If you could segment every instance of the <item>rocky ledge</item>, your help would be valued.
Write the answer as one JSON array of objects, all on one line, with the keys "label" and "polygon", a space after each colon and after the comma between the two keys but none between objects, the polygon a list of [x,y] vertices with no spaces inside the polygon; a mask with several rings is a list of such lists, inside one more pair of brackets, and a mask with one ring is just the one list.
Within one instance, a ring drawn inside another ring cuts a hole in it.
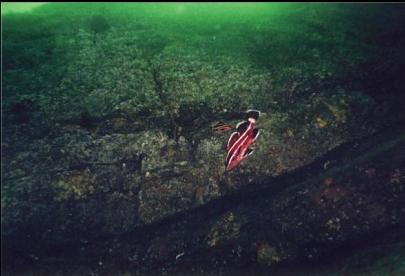
[{"label": "rocky ledge", "polygon": [[404,128],[399,126],[385,129],[374,134],[350,141],[343,135],[325,135],[323,139],[316,141],[301,137],[271,135],[272,118],[264,113],[257,126],[264,130],[255,146],[255,154],[233,171],[225,174],[223,165],[227,135],[213,133],[209,125],[200,128],[188,136],[180,136],[175,140],[160,129],[128,131],[133,124],[123,118],[106,120],[98,127],[87,129],[75,124],[59,126],[42,138],[33,140],[15,139],[16,143],[3,142],[3,152],[7,162],[3,164],[2,235],[9,264],[44,264],[56,259],[62,261],[83,260],[104,271],[121,264],[134,270],[171,269],[197,261],[215,267],[255,264],[270,266],[277,264],[321,259],[351,244],[357,244],[388,231],[398,240],[401,235],[399,230],[404,223],[405,147]]}]

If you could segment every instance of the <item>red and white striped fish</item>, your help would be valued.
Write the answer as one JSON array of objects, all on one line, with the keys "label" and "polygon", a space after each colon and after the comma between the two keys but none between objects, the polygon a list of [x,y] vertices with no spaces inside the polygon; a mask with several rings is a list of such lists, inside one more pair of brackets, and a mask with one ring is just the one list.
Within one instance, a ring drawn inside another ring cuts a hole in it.
[{"label": "red and white striped fish", "polygon": [[242,122],[238,123],[236,127],[237,131],[232,133],[228,141],[226,149],[227,151],[227,155],[225,163],[225,170],[229,171],[236,167],[242,160],[253,153],[253,150],[248,147],[257,139],[260,132],[258,128],[254,128],[256,121],[260,115],[260,111],[254,110],[247,110],[247,120]]}]

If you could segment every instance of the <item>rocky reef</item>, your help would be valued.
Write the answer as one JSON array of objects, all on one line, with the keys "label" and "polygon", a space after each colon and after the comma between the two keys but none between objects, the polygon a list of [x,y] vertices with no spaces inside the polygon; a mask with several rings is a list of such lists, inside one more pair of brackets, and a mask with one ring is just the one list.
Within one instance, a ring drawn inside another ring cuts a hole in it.
[{"label": "rocky reef", "polygon": [[[101,265],[97,269],[107,271],[120,263],[136,271],[161,269],[165,271],[202,262],[207,267],[236,267],[251,264],[266,266],[293,262],[314,261],[330,256],[343,249],[363,243],[378,233],[379,237],[392,232],[394,241],[403,238],[399,230],[403,226],[405,215],[404,197],[405,173],[405,140],[403,127],[395,126],[348,142],[337,136],[317,142],[318,146],[295,140],[281,144],[272,143],[278,138],[269,131],[273,119],[264,113],[257,125],[264,131],[255,145],[255,154],[234,170],[226,174],[223,165],[227,135],[213,133],[209,125],[194,131],[190,139],[180,136],[177,142],[158,129],[126,133],[134,124],[119,118],[107,120],[92,129],[86,129],[77,125],[65,125],[55,129],[47,137],[29,141],[21,140],[14,144],[2,143],[5,156],[2,209],[3,238],[8,262],[19,264],[34,263],[40,266],[56,257],[62,260],[75,259]],[[295,149],[306,146],[306,151]]]}]

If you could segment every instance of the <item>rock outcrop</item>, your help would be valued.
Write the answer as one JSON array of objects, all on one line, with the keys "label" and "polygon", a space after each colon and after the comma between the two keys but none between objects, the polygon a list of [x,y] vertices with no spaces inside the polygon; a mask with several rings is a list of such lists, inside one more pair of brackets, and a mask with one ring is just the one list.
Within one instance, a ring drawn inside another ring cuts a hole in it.
[{"label": "rock outcrop", "polygon": [[64,125],[38,140],[27,141],[21,140],[14,144],[3,143],[3,151],[7,161],[4,166],[2,210],[3,237],[8,254],[17,262],[30,260],[36,262],[50,258],[45,251],[68,246],[60,256],[63,259],[72,254],[82,257],[100,259],[103,264],[124,262],[134,269],[163,267],[170,268],[179,263],[190,261],[202,254],[211,265],[220,266],[250,262],[267,265],[304,259],[317,259],[350,242],[360,242],[374,233],[403,225],[405,208],[403,204],[405,148],[402,128],[382,132],[363,140],[347,142],[340,137],[328,138],[315,144],[292,140],[285,144],[272,143],[278,138],[269,131],[272,120],[265,113],[260,119],[258,127],[264,129],[255,146],[255,154],[230,173],[225,173],[223,164],[227,135],[213,134],[208,126],[197,130],[188,137],[180,136],[176,142],[162,130],[142,130],[131,133],[119,132],[123,128],[110,121],[103,123],[111,128],[108,133],[83,128],[77,125]]}]

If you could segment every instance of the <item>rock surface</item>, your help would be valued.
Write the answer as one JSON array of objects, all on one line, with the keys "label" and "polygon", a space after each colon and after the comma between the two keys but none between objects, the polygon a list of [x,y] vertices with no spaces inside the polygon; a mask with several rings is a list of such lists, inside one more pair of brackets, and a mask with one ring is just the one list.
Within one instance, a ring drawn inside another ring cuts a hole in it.
[{"label": "rock surface", "polygon": [[[74,256],[103,263],[104,271],[122,262],[136,270],[149,269],[174,269],[203,256],[210,266],[220,267],[252,263],[269,266],[280,263],[303,260],[317,260],[351,243],[360,243],[375,233],[398,229],[404,222],[405,154],[404,129],[400,127],[390,129],[360,140],[348,142],[330,151],[311,152],[310,145],[306,151],[294,151],[295,144],[281,146],[269,154],[267,150],[272,140],[271,134],[265,131],[257,142],[255,154],[230,173],[225,174],[223,169],[224,149],[227,135],[212,135],[209,128],[199,130],[193,135],[199,139],[197,144],[182,137],[176,142],[159,130],[147,130],[134,133],[114,133],[100,135],[75,125],[62,127],[45,138],[13,144],[2,144],[8,161],[4,164],[3,205],[3,236],[8,254],[15,262],[47,263],[50,257],[46,252],[62,246],[59,258],[65,260]],[[325,142],[330,149],[342,142],[341,138]],[[269,124],[272,120],[264,115],[260,120],[259,128]]]},{"label": "rock surface", "polygon": [[[108,120],[91,129],[86,129],[77,125],[61,125],[46,136],[35,140],[21,139],[4,143],[3,150],[5,154],[4,175],[4,191],[7,196],[4,200],[3,207],[6,214],[18,213],[14,220],[7,214],[4,219],[4,224],[7,229],[19,228],[24,223],[39,225],[36,235],[43,235],[43,231],[48,232],[47,236],[69,237],[75,231],[95,235],[91,229],[97,228],[101,229],[100,234],[115,234],[124,233],[140,226],[155,222],[177,213],[202,205],[247,186],[260,188],[260,184],[255,184],[258,177],[267,177],[280,175],[308,164],[332,148],[346,140],[340,136],[329,138],[326,134],[324,139],[314,143],[301,139],[284,139],[285,143],[274,142],[284,138],[270,132],[272,119],[265,113],[258,122],[258,127],[262,129],[260,137],[254,145],[255,154],[230,173],[224,172],[225,146],[230,133],[218,134],[212,132],[209,125],[196,130],[188,137],[180,136],[178,141],[171,139],[164,130],[144,130],[128,133],[133,125],[122,118]],[[54,206],[45,217],[58,219],[61,224],[54,230],[53,220],[45,220],[41,218],[44,206]],[[101,201],[106,212],[99,212]],[[230,122],[235,125],[238,119]]]}]

